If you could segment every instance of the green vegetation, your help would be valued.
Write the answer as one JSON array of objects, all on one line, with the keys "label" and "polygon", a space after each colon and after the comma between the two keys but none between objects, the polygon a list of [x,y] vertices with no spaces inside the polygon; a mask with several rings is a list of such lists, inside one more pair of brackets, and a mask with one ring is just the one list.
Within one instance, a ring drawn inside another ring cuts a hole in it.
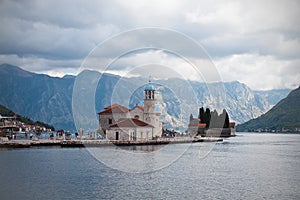
[{"label": "green vegetation", "polygon": [[200,119],[200,123],[204,123],[206,124],[206,128],[229,128],[229,116],[226,110],[224,109],[223,108],[223,112],[219,115],[217,111],[215,110],[211,112],[209,108],[206,108],[205,112],[203,107],[202,106],[199,110],[199,114],[198,118]]},{"label": "green vegetation", "polygon": [[5,106],[1,105],[0,106],[0,113],[2,116],[6,116],[13,117],[15,113],[12,111],[6,108]]},{"label": "green vegetation", "polygon": [[283,131],[292,132],[299,131],[300,127],[300,87],[290,92],[291,93],[284,99],[283,99],[278,103],[269,111],[261,116],[255,119],[249,121],[236,127],[237,131],[257,131],[261,130],[278,131]]},{"label": "green vegetation", "polygon": [[2,105],[0,105],[0,115],[4,116],[13,117],[15,116],[18,121],[19,119],[19,121],[29,125],[39,126],[41,127],[43,126],[48,129],[55,130],[55,128],[51,125],[47,124],[43,122],[38,121],[34,121],[27,117],[23,116],[21,116],[15,113],[9,109]]}]

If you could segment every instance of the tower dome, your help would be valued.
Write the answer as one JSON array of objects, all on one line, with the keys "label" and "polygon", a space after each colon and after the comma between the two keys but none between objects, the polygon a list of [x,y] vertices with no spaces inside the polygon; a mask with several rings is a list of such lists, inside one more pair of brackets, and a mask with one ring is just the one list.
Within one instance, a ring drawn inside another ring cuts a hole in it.
[{"label": "tower dome", "polygon": [[145,100],[155,100],[155,89],[153,85],[152,86],[151,81],[148,81],[150,82],[146,85],[144,90],[145,94]]},{"label": "tower dome", "polygon": [[145,87],[145,90],[155,90],[154,86],[149,82]]}]

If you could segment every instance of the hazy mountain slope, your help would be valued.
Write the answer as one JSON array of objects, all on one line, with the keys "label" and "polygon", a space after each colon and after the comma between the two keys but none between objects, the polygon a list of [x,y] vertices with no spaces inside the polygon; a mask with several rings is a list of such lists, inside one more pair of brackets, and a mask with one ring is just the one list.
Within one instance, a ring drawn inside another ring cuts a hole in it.
[{"label": "hazy mountain slope", "polygon": [[[231,120],[242,123],[258,116],[270,109],[269,103],[266,98],[253,91],[244,84],[238,82],[220,83],[213,83],[209,85],[210,91],[207,84],[198,82],[190,82],[180,79],[171,79],[167,80],[154,80],[158,88],[158,97],[161,102],[161,107],[163,114],[163,118],[171,127],[183,126],[179,119],[186,123],[191,112],[196,116],[198,112],[198,105],[220,110],[225,107],[228,110]],[[47,75],[31,73],[12,65],[4,64],[0,66],[0,103],[12,109],[16,112],[29,117],[35,120],[41,120],[47,123],[52,124],[57,128],[61,128],[69,130],[75,130],[72,112],[72,99],[73,85],[75,80],[75,76],[66,76],[62,78],[51,77]],[[95,97],[95,107],[96,111],[101,111],[104,107],[113,103],[118,103],[131,107],[138,103],[142,105],[143,99],[143,86],[149,81],[142,78],[122,78],[118,76],[107,74],[103,74],[98,84]],[[223,87],[226,95],[226,101],[220,101],[220,97],[218,91],[213,88]],[[91,71],[88,73],[99,73]],[[196,102],[191,99],[197,99]]]},{"label": "hazy mountain slope", "polygon": [[277,104],[280,100],[286,97],[291,91],[290,89],[273,89],[275,90],[259,91],[254,91],[254,95],[255,94],[261,97],[266,99],[272,107]]},{"label": "hazy mountain slope", "polygon": [[247,130],[250,131],[261,128],[264,129],[279,130],[286,129],[295,130],[295,128],[300,128],[300,87],[296,89],[292,91],[291,91],[287,97],[283,99],[270,110],[266,113],[259,117],[255,119],[253,119],[245,123],[238,126],[237,125],[237,130],[239,131],[243,131]]},{"label": "hazy mountain slope", "polygon": [[20,114],[31,118],[34,120],[40,120],[52,124],[57,128],[74,128],[73,124],[73,120],[71,112],[71,105],[74,77],[68,76],[64,78],[58,78],[47,76],[48,75],[30,73],[15,66],[5,64],[0,66],[0,89],[1,93],[0,98],[0,103]]}]

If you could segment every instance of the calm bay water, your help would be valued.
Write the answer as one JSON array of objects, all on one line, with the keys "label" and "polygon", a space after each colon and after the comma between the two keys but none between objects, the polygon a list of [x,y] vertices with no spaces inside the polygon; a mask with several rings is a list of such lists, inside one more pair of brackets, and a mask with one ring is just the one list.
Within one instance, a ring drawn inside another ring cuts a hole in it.
[{"label": "calm bay water", "polygon": [[[84,148],[63,148],[53,147],[22,149],[0,149],[0,199],[135,199],[300,199],[300,135],[286,134],[240,134],[236,137],[226,139],[221,143],[216,143],[206,157],[199,156],[202,150],[211,147],[212,143],[193,143],[180,158],[170,165],[162,169],[147,173],[129,173],[112,169],[97,160]],[[185,148],[187,144],[181,144],[173,147],[180,148]],[[129,151],[142,151],[133,149]]]}]

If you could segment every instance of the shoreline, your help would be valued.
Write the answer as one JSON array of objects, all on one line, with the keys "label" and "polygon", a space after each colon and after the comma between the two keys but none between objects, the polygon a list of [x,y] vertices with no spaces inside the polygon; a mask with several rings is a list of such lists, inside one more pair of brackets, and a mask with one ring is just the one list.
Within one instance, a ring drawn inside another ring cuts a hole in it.
[{"label": "shoreline", "polygon": [[190,138],[184,137],[186,138],[160,138],[156,140],[147,140],[133,141],[111,140],[53,140],[49,139],[33,140],[16,140],[2,141],[0,144],[0,148],[28,148],[32,147],[51,146],[59,146],[63,148],[66,147],[99,147],[111,145],[122,146],[133,146],[154,145],[158,145],[185,143],[209,142],[222,142],[223,140],[222,138],[214,137],[208,137]]}]

